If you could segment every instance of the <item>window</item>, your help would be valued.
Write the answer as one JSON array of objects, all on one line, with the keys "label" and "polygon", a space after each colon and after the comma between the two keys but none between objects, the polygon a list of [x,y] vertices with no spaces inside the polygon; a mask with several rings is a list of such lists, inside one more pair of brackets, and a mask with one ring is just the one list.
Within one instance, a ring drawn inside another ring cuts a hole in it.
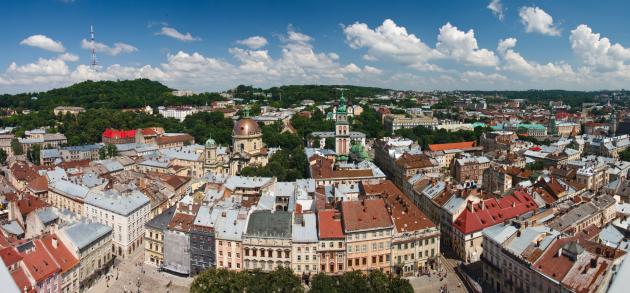
[{"label": "window", "polygon": [[365,257],[362,258],[362,263],[363,265],[367,265],[367,258]]},{"label": "window", "polygon": [[377,260],[376,256],[372,256],[372,264],[375,264]]},{"label": "window", "polygon": [[338,248],[342,248],[343,247],[343,243],[342,242],[338,242]]},{"label": "window", "polygon": [[[348,266],[351,267],[352,265],[352,259],[348,259],[347,263],[348,261]],[[322,270],[324,270],[323,268]]]},{"label": "window", "polygon": [[383,261],[383,255],[380,255],[379,258],[379,263],[382,263]]},{"label": "window", "polygon": [[376,251],[377,245],[376,243],[372,243],[372,251]]}]

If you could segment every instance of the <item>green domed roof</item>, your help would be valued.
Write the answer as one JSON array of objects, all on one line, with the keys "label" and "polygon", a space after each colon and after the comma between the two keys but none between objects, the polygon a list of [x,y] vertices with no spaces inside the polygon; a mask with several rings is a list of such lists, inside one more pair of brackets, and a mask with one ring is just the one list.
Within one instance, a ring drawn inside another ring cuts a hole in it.
[{"label": "green domed roof", "polygon": [[216,145],[216,141],[210,137],[206,140],[205,145],[207,147],[214,147]]}]

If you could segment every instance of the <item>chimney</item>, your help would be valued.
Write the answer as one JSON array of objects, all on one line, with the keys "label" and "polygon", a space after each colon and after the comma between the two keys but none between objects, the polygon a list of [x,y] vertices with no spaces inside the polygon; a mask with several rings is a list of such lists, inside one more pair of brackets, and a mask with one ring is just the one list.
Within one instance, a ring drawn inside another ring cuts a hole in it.
[{"label": "chimney", "polygon": [[557,257],[560,257],[562,254],[562,248],[560,248],[557,253]]},{"label": "chimney", "polygon": [[53,248],[55,248],[55,250],[58,246],[58,241],[55,236],[54,238],[53,236],[52,243]]},{"label": "chimney", "polygon": [[482,200],[481,203],[481,210],[485,210],[485,201]]},{"label": "chimney", "polygon": [[296,203],[295,209],[295,213],[299,215],[300,214],[302,214],[302,205],[298,203],[297,205]]},{"label": "chimney", "polygon": [[474,212],[473,202],[472,201],[468,201],[467,206],[467,207],[470,212]]}]

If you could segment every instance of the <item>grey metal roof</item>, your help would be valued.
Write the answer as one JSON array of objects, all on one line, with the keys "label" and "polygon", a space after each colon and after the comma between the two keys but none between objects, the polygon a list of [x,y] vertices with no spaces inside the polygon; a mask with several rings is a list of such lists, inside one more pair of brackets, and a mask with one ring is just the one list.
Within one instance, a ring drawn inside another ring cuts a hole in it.
[{"label": "grey metal roof", "polygon": [[145,226],[158,230],[165,230],[170,222],[175,212],[176,208],[176,206],[175,205],[165,210],[160,214],[155,217],[146,223]]},{"label": "grey metal roof", "polygon": [[204,205],[199,207],[199,209],[194,221],[194,225],[209,227],[213,227],[213,222],[211,216],[211,209],[208,205]]},{"label": "grey metal roof", "polygon": [[170,148],[158,150],[162,155],[171,159],[176,159],[188,161],[197,161],[201,158],[203,146],[199,145],[191,145],[175,148]]},{"label": "grey metal roof", "polygon": [[259,188],[271,182],[274,179],[270,177],[253,177],[233,176],[229,176],[225,183],[225,187],[231,190],[235,190],[237,188]]},{"label": "grey metal roof", "polygon": [[42,149],[40,152],[41,158],[46,159],[54,158],[58,158],[62,156],[61,155],[58,149]]},{"label": "grey metal roof", "polygon": [[96,150],[98,150],[103,147],[103,144],[87,144],[85,145],[71,146],[63,147],[62,150],[69,151],[84,152],[88,152]]},{"label": "grey metal roof", "polygon": [[77,249],[82,250],[103,237],[112,232],[112,228],[103,224],[98,223],[94,222],[89,222],[84,220],[65,227],[61,230],[67,237]]},{"label": "grey metal roof", "polygon": [[150,201],[144,194],[139,191],[135,190],[125,194],[121,194],[114,190],[108,190],[103,192],[90,192],[85,199],[85,203],[91,205],[101,208],[120,215],[127,216],[146,205],[149,205]]},{"label": "grey metal roof", "polygon": [[1,228],[8,233],[14,235],[20,235],[24,234],[24,230],[17,221],[13,220],[3,225],[2,224]]},{"label": "grey metal roof", "polygon": [[72,182],[64,180],[57,180],[55,181],[49,182],[49,188],[65,196],[68,196],[79,199],[84,199],[87,195],[90,190],[86,187],[72,183]]},{"label": "grey metal roof", "polygon": [[247,236],[269,238],[284,238],[288,239],[291,238],[291,222],[292,216],[290,212],[282,211],[256,210],[250,215],[246,234]]},{"label": "grey metal roof", "polygon": [[318,242],[317,223],[316,215],[313,213],[306,213],[301,215],[302,220],[296,219],[300,217],[300,215],[294,215],[294,220],[292,226],[292,241],[304,243],[309,242]]},{"label": "grey metal roof", "polygon": [[48,207],[47,208],[43,208],[38,210],[36,213],[36,215],[40,220],[42,222],[45,224],[49,223],[57,219],[58,219],[58,215],[54,212],[52,208]]},{"label": "grey metal roof", "polygon": [[482,230],[483,235],[487,238],[500,245],[501,245],[519,229],[511,225],[507,225],[501,224],[503,225],[495,225]]},{"label": "grey metal roof", "polygon": [[237,209],[215,208],[211,212],[211,217],[214,221],[215,232],[216,238],[235,241],[241,241],[241,237],[247,226],[247,211]]}]

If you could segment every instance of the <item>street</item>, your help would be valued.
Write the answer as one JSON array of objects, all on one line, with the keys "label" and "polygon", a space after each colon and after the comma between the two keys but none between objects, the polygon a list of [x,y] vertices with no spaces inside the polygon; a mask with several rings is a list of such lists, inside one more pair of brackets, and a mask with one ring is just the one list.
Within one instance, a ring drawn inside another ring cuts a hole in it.
[{"label": "street", "polygon": [[143,259],[143,249],[139,248],[128,258],[120,261],[120,259],[116,261],[115,268],[110,270],[110,277],[108,281],[105,276],[101,277],[92,287],[86,291],[91,292],[156,292],[180,293],[189,292],[189,288],[193,278],[183,278],[162,272],[158,272],[156,268],[152,266],[144,264]]},{"label": "street", "polygon": [[452,259],[448,259],[441,255],[440,256],[440,260],[442,273],[446,273],[446,278],[440,277],[438,275],[435,271],[431,273],[431,277],[426,275],[418,277],[411,277],[407,278],[410,282],[415,292],[439,292],[442,287],[446,285],[447,292],[466,293],[468,291],[462,281],[456,273],[455,268],[457,265],[457,261]]}]

